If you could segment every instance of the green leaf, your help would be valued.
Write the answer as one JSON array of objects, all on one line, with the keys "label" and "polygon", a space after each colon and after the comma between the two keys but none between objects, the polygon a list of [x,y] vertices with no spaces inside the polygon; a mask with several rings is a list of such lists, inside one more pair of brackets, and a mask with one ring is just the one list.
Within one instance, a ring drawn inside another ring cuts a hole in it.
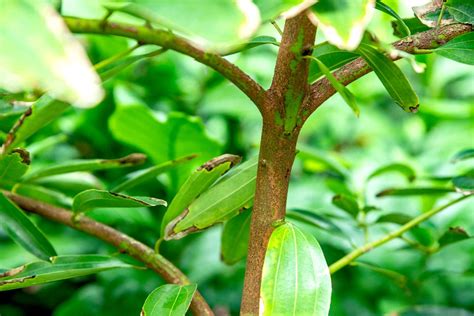
[{"label": "green leaf", "polygon": [[28,169],[30,163],[29,158],[29,153],[25,150],[18,151],[5,155],[0,155],[0,183],[9,184],[15,183],[18,179],[22,177]]},{"label": "green leaf", "polygon": [[455,186],[456,190],[466,194],[470,194],[474,193],[474,169],[472,169],[463,175],[455,177],[452,180],[454,186]]},{"label": "green leaf", "polygon": [[68,279],[92,274],[116,268],[129,268],[134,266],[126,264],[119,260],[109,256],[97,255],[66,255],[52,258],[51,262],[34,262],[15,268],[4,273],[0,274],[0,291],[10,290],[32,286],[60,280]]},{"label": "green leaf", "polygon": [[394,163],[379,168],[374,171],[368,176],[367,180],[370,180],[378,176],[388,173],[396,172],[399,173],[404,176],[411,182],[416,178],[416,174],[414,170],[409,166],[404,164],[398,163]]},{"label": "green leaf", "polygon": [[225,154],[212,159],[201,166],[191,174],[182,186],[170,204],[163,218],[161,225],[161,236],[165,236],[165,229],[168,224],[186,210],[197,197],[208,188],[220,177],[236,164],[240,163],[240,156]]},{"label": "green leaf", "polygon": [[144,207],[165,206],[167,205],[166,201],[151,197],[134,197],[108,191],[92,189],[80,193],[75,196],[73,202],[73,209],[74,213],[82,213],[97,208],[112,208],[116,207],[120,208],[122,207],[127,208],[132,207]]},{"label": "green leaf", "polygon": [[384,190],[376,194],[377,197],[394,196],[412,196],[433,195],[441,195],[449,193],[456,192],[451,188],[447,188],[439,187],[441,188],[433,187],[422,187],[418,188],[414,188],[398,189],[393,188]]},{"label": "green leaf", "polygon": [[69,106],[68,104],[51,98],[47,96],[43,96],[30,107],[20,118],[10,131],[7,136],[3,146],[4,153],[10,152],[17,147],[28,138],[33,135],[39,130],[61,115]]},{"label": "green leaf", "polygon": [[319,68],[326,77],[331,84],[344,100],[348,106],[352,109],[356,116],[359,117],[360,111],[356,103],[354,95],[342,84],[341,84],[331,72],[329,68],[317,58],[313,56],[309,56],[318,64]]},{"label": "green leaf", "polygon": [[93,171],[127,167],[138,165],[144,163],[146,156],[138,153],[134,153],[124,157],[116,159],[96,159],[82,160],[70,161],[49,166],[31,173],[25,178],[25,181],[30,181],[45,177],[61,174],[84,171]]},{"label": "green leaf", "polygon": [[400,287],[406,287],[406,286],[408,279],[406,276],[398,272],[388,269],[380,267],[376,265],[370,264],[363,262],[357,261],[351,263],[351,266],[353,266],[365,268],[380,274],[392,280]]},{"label": "green leaf", "polygon": [[220,222],[223,222],[234,216],[238,215],[241,210],[250,207],[253,203],[253,198],[255,193],[256,177],[259,157],[255,156],[240,165],[219,179],[216,183],[207,190],[200,194],[187,208],[182,210],[182,213],[170,222],[168,224],[165,229],[165,239],[179,239],[194,231],[201,230]]},{"label": "green leaf", "polygon": [[459,152],[453,157],[452,162],[458,162],[460,161],[469,159],[474,158],[474,148],[468,148],[470,149],[466,149]]},{"label": "green leaf", "polygon": [[160,316],[164,315],[173,316],[184,316],[188,309],[197,286],[196,284],[184,285],[167,284],[159,287],[150,293],[143,305],[141,315],[144,316]]},{"label": "green leaf", "polygon": [[231,265],[236,263],[243,259],[247,254],[247,252],[250,230],[251,211],[244,211],[244,212],[234,217],[225,223],[222,234],[221,245],[221,259],[227,264]]},{"label": "green leaf", "polygon": [[[392,22],[393,34],[398,37],[401,38],[409,36],[411,33],[411,35],[425,31],[429,29],[429,27],[422,23],[418,18],[414,17],[410,18],[402,19],[403,23],[397,20],[393,21]],[[409,28],[409,34],[406,29],[405,30],[405,26]]]},{"label": "green leaf", "polygon": [[83,107],[93,106],[102,100],[103,94],[99,79],[80,44],[70,33],[61,18],[46,1],[28,0],[18,0],[14,1],[2,1],[0,15],[0,27],[2,31],[0,35],[0,68],[2,72],[0,79],[0,87],[12,92],[41,89],[48,92],[52,97]]},{"label": "green leaf", "polygon": [[442,56],[456,61],[465,64],[474,65],[474,32],[470,32],[457,37],[450,41],[444,45],[434,49],[434,52]]},{"label": "green leaf", "polygon": [[145,169],[136,171],[127,175],[125,180],[121,181],[118,185],[111,189],[111,191],[116,192],[120,192],[128,190],[138,185],[148,181],[154,179],[159,175],[172,169],[179,165],[187,162],[195,158],[197,155],[189,155],[174,160],[168,161],[152,167]]},{"label": "green leaf", "polygon": [[10,237],[13,240],[25,249],[37,257],[44,260],[49,260],[50,257],[56,256],[56,251],[43,234],[31,220],[13,203],[0,192],[0,224],[5,231]]},{"label": "green leaf", "polygon": [[316,4],[311,7],[311,12],[314,14],[309,16],[312,21],[323,33],[328,41],[341,49],[352,50],[356,49],[362,38],[366,27],[372,17],[373,9],[375,5],[375,1],[371,0],[347,0],[343,1],[323,0],[319,0]]},{"label": "green leaf", "polygon": [[333,197],[332,202],[334,205],[348,213],[352,216],[355,217],[357,216],[360,210],[360,208],[356,200],[352,197],[345,195],[337,195]]},{"label": "green leaf", "polygon": [[467,239],[472,238],[463,228],[459,227],[450,227],[448,231],[447,231],[439,238],[438,243],[440,248],[449,245],[453,243],[459,242]]},{"label": "green leaf", "polygon": [[418,98],[416,94],[408,80],[402,72],[391,59],[390,59],[382,53],[370,46],[365,44],[361,44],[358,51],[374,71],[390,95],[399,106],[404,110],[408,112],[417,112],[419,104]]},{"label": "green leaf", "polygon": [[[359,55],[355,53],[342,50],[326,42],[314,46],[312,56],[318,58],[325,66],[331,70],[337,69],[338,68],[357,58]],[[324,74],[316,62],[310,65],[309,82],[313,82]]]},{"label": "green leaf", "polygon": [[274,37],[268,36],[257,36],[243,45],[239,45],[234,48],[229,49],[225,54],[226,56],[229,55],[242,52],[259,46],[266,45],[273,45],[278,47],[280,44]]},{"label": "green leaf", "polygon": [[[424,5],[416,6],[412,8],[416,16],[421,22],[427,26],[432,28],[438,26],[446,25],[451,24],[456,22],[448,10],[443,10],[442,7],[444,5],[444,1],[434,0]],[[440,18],[441,13],[444,15]]]},{"label": "green leaf", "polygon": [[474,23],[474,1],[458,0],[448,0],[444,3],[449,12],[454,18],[457,22],[470,24],[473,25]]},{"label": "green leaf", "polygon": [[290,223],[285,223],[274,230],[268,243],[263,270],[261,289],[261,315],[316,315],[321,316],[328,315],[329,311],[331,295],[331,281],[328,267],[322,251],[317,241],[313,236],[302,231]]},{"label": "green leaf", "polygon": [[208,136],[201,121],[198,118],[186,116],[185,114],[176,112],[170,113],[165,121],[158,121],[155,116],[155,113],[145,106],[139,105],[126,106],[120,105],[116,110],[109,120],[109,127],[113,135],[116,139],[132,146],[147,154],[155,164],[159,164],[185,156],[190,155],[197,155],[197,158],[192,161],[192,163],[181,165],[176,168],[171,169],[168,173],[171,179],[170,188],[171,193],[174,194],[190,173],[192,169],[214,157],[218,156],[221,150],[219,144]]},{"label": "green leaf", "polygon": [[376,222],[379,223],[393,223],[401,225],[405,224],[413,219],[411,216],[401,213],[391,213],[379,217]]},{"label": "green leaf", "polygon": [[405,22],[391,7],[384,3],[380,0],[377,0],[375,6],[376,9],[387,14],[391,16],[397,20],[398,24],[403,30],[407,37],[411,35],[411,33],[410,29]]},{"label": "green leaf", "polygon": [[339,178],[343,179],[347,177],[348,173],[347,169],[341,165],[339,161],[333,158],[325,152],[319,151],[309,147],[300,145],[302,146],[298,146],[298,153],[297,158],[302,159],[306,168],[313,172],[318,171],[328,171]]},{"label": "green leaf", "polygon": [[294,16],[303,11],[309,7],[317,1],[315,0],[255,0],[253,1],[257,6],[261,13],[262,20],[265,21],[273,20],[277,18],[281,15],[285,17],[290,17]]},{"label": "green leaf", "polygon": [[102,2],[107,9],[125,12],[166,28],[177,31],[186,35],[200,43],[212,44],[213,43],[229,43],[243,40],[251,37],[260,25],[260,14],[258,8],[250,1],[235,1],[231,0],[211,1],[190,1],[144,0],[127,1],[117,0],[110,0]]},{"label": "green leaf", "polygon": [[15,185],[14,189],[17,194],[54,205],[69,208],[72,206],[72,198],[63,193],[63,188],[52,189],[44,187],[40,185],[23,183],[18,183],[20,184]]}]

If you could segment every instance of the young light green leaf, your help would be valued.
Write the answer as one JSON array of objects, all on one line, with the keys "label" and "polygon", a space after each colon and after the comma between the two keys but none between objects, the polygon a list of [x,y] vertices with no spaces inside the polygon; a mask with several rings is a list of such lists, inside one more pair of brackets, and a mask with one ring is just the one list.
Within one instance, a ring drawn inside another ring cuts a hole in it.
[{"label": "young light green leaf", "polygon": [[332,74],[329,68],[317,58],[313,56],[308,56],[312,59],[315,60],[318,65],[320,70],[324,74],[331,84],[341,96],[349,107],[351,108],[357,117],[359,117],[360,111],[356,103],[354,95],[342,84],[338,81],[336,77]]},{"label": "young light green leaf", "polygon": [[311,7],[311,12],[310,19],[323,33],[329,42],[342,49],[349,50],[353,50],[357,48],[363,36],[366,27],[372,17],[376,0],[361,0],[343,1],[319,0],[316,4]]},{"label": "young light green leaf", "polygon": [[[448,10],[443,10],[444,0],[433,0],[421,6],[416,6],[412,8],[417,18],[424,24],[429,27],[433,27],[451,24],[456,22],[453,17]],[[444,16],[440,17],[441,13]]]},{"label": "young light green leaf", "polygon": [[447,58],[451,59],[464,64],[474,65],[474,33],[470,32],[457,37],[450,41],[446,44],[434,49],[435,53]]},{"label": "young light green leaf", "polygon": [[358,51],[371,67],[396,103],[404,110],[408,112],[417,112],[419,104],[418,98],[409,81],[395,63],[382,53],[370,46],[365,44],[361,44],[358,49]]},{"label": "young light green leaf", "polygon": [[116,192],[120,192],[128,190],[147,181],[154,179],[159,175],[179,165],[187,162],[195,158],[197,155],[189,155],[177,159],[171,160],[149,168],[141,170],[136,171],[127,175],[125,180],[121,181],[118,185],[111,189],[111,191]]},{"label": "young light green leaf", "polygon": [[33,135],[39,130],[61,115],[69,106],[68,104],[51,98],[47,96],[43,96],[30,107],[20,118],[8,133],[5,141],[1,149],[5,153],[10,152],[28,138]]},{"label": "young light green leaf", "polygon": [[[325,66],[331,70],[336,69],[353,60],[357,58],[359,55],[353,52],[349,52],[338,48],[326,42],[324,42],[319,44],[314,47],[312,55],[321,61]],[[324,74],[321,70],[317,63],[311,63],[309,73],[309,82],[313,82]]]},{"label": "young light green leaf", "polygon": [[375,6],[376,9],[389,15],[396,19],[403,30],[405,32],[406,36],[410,36],[411,34],[410,28],[409,28],[405,22],[391,7],[384,3],[380,0],[377,0]]},{"label": "young light green leaf", "polygon": [[70,161],[49,166],[31,173],[26,176],[25,181],[30,181],[45,177],[61,174],[84,171],[92,172],[93,171],[117,168],[128,167],[142,164],[146,159],[146,155],[135,153],[124,157],[115,159],[98,159],[80,160]]},{"label": "young light green leaf", "polygon": [[248,208],[252,205],[255,192],[256,178],[259,157],[255,156],[234,169],[216,182],[216,184],[200,194],[187,208],[181,210],[180,214],[167,224],[165,231],[165,240],[181,238],[192,232],[204,229],[220,222],[223,222],[232,217],[237,215],[242,209]]},{"label": "young light green leaf", "polygon": [[0,184],[5,184],[10,185],[14,183],[25,174],[28,169],[30,161],[29,160],[29,153],[25,150],[18,150],[10,154],[4,155],[0,155]]},{"label": "young light green leaf", "polygon": [[345,195],[337,195],[333,197],[332,202],[334,205],[348,213],[355,218],[358,214],[360,210],[358,203],[353,197]]},{"label": "young light green leaf", "polygon": [[474,148],[469,148],[456,153],[452,160],[453,164],[454,162],[458,162],[460,161],[474,158]]},{"label": "young light green leaf", "polygon": [[375,170],[368,176],[367,180],[370,180],[381,175],[388,173],[396,172],[401,174],[404,176],[411,182],[415,179],[416,175],[415,171],[409,166],[404,164],[398,163],[393,163],[379,168]]},{"label": "young light green leaf", "polygon": [[226,222],[222,233],[221,246],[221,259],[227,264],[231,265],[236,263],[243,259],[247,254],[250,229],[251,211],[244,211],[244,212],[232,218]]},{"label": "young light green leaf", "polygon": [[82,213],[97,208],[112,208],[116,207],[118,208],[125,207],[123,208],[136,207],[144,207],[165,206],[167,205],[166,201],[151,197],[134,197],[114,192],[92,189],[80,193],[75,196],[73,202],[73,209],[74,213]]},{"label": "young light green leaf", "polygon": [[411,196],[434,195],[441,195],[449,193],[456,192],[452,188],[434,187],[419,187],[421,188],[392,189],[387,189],[380,192],[376,194],[377,197],[394,196]]},{"label": "young light green leaf", "polygon": [[444,3],[449,12],[457,22],[470,24],[474,25],[474,1],[458,0],[448,0]]},{"label": "young light green leaf", "polygon": [[261,289],[261,315],[309,315],[328,316],[331,297],[331,281],[328,267],[322,251],[317,241],[313,236],[302,231],[292,224],[285,223],[274,230],[268,243],[263,270]]},{"label": "young light green leaf", "polygon": [[50,257],[56,256],[56,252],[53,247],[36,225],[13,203],[2,193],[0,191],[0,224],[5,232],[17,243],[25,249],[40,259],[45,260],[49,260]]},{"label": "young light green leaf", "polygon": [[463,228],[459,227],[450,227],[438,240],[439,248],[444,247],[453,243],[463,241],[467,239],[472,238]]},{"label": "young light green leaf", "polygon": [[[41,89],[45,91],[55,98],[83,107],[93,106],[100,102],[104,94],[100,82],[79,42],[71,35],[61,18],[46,1],[28,0],[18,0],[14,1],[0,0],[0,27],[2,31],[0,35],[0,68],[2,72],[0,76],[0,86],[12,92]],[[21,38],[35,40],[17,40]]]},{"label": "young light green leaf", "polygon": [[457,191],[459,191],[464,194],[473,194],[474,192],[474,169],[472,169],[463,175],[455,177],[452,180],[453,184],[455,187]]},{"label": "young light green leaf", "polygon": [[235,1],[231,0],[211,1],[180,1],[156,0],[152,1],[146,0],[139,0],[125,2],[116,0],[103,1],[104,6],[109,9],[121,11],[160,25],[169,29],[177,31],[187,35],[198,42],[207,44],[218,43],[230,43],[246,39],[253,35],[260,25],[260,13],[257,7],[252,1],[240,0]]},{"label": "young light green leaf", "polygon": [[73,278],[92,274],[116,268],[131,268],[134,267],[110,256],[96,255],[67,255],[63,256],[52,257],[51,262],[43,262],[45,261],[34,262],[21,266],[0,274],[0,291],[12,290],[55,281]]},{"label": "young light green leaf", "polygon": [[163,218],[161,226],[161,235],[164,236],[166,227],[171,221],[179,216],[182,212],[188,208],[191,204],[200,194],[206,190],[220,177],[232,168],[232,167],[240,162],[240,156],[225,154],[212,159],[201,166],[189,176],[172,201]]},{"label": "young light green leaf", "polygon": [[165,284],[152,291],[147,298],[142,308],[141,316],[160,316],[164,315],[173,316],[184,316],[188,309],[197,286],[196,284],[185,285]]}]

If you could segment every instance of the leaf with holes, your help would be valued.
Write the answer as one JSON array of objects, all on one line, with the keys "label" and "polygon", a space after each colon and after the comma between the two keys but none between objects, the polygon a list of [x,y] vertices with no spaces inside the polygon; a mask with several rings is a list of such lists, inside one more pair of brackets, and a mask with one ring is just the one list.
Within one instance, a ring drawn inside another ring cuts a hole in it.
[{"label": "leaf with holes", "polygon": [[142,308],[141,316],[160,316],[164,315],[173,316],[182,316],[186,314],[197,286],[196,284],[185,285],[165,284],[152,291],[146,299]]},{"label": "leaf with holes", "polygon": [[286,223],[274,229],[267,247],[262,275],[261,292],[261,315],[328,315],[331,297],[331,281],[328,267],[321,248],[313,235],[305,233],[292,224]]},{"label": "leaf with holes", "polygon": [[25,150],[18,150],[10,154],[0,155],[0,184],[6,185],[7,187],[12,185],[25,174],[28,169],[30,163],[29,158],[29,153]]}]

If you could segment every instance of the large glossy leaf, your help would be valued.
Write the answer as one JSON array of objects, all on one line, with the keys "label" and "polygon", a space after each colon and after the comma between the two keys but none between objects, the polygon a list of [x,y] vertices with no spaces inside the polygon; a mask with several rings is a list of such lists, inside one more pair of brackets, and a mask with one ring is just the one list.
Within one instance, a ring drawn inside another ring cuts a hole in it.
[{"label": "large glossy leaf", "polygon": [[356,103],[355,97],[344,85],[340,83],[337,79],[331,72],[329,68],[321,61],[317,58],[311,55],[311,58],[316,61],[321,71],[335,89],[341,96],[346,103],[352,110],[358,118],[360,111]]},{"label": "large glossy leaf", "polygon": [[50,257],[56,256],[56,251],[36,225],[13,203],[0,192],[0,224],[3,230],[16,242],[25,249],[37,257],[44,260],[49,260]]},{"label": "large glossy leaf", "polygon": [[17,0],[13,1],[3,0],[0,3],[0,26],[1,30],[0,37],[0,87],[13,92],[28,90],[43,90],[58,99],[81,106],[94,106],[102,99],[103,93],[100,82],[79,42],[72,37],[61,18],[46,1],[30,0]]},{"label": "large glossy leaf", "polygon": [[160,316],[164,315],[173,316],[184,316],[188,309],[197,286],[196,284],[184,285],[167,284],[159,287],[149,294],[142,308],[141,316]]},{"label": "large glossy leaf", "polygon": [[168,173],[171,179],[170,188],[171,193],[176,192],[178,188],[186,179],[192,169],[220,154],[220,145],[208,136],[201,121],[196,118],[187,116],[181,113],[170,113],[165,121],[160,121],[155,118],[155,114],[151,110],[144,106],[132,105],[134,106],[119,106],[109,120],[109,126],[115,138],[132,146],[147,154],[151,158],[156,165],[171,160],[188,155],[197,155],[197,158],[188,164],[182,165],[172,169]]},{"label": "large glossy leaf", "polygon": [[360,42],[366,27],[370,21],[373,14],[375,4],[375,0],[342,0],[338,1],[328,0],[320,0],[310,8],[313,14],[309,16],[313,22],[324,34],[327,40],[341,49],[352,50],[356,49]]},{"label": "large glossy leaf", "polygon": [[395,63],[382,53],[370,46],[365,44],[361,44],[358,51],[363,57],[374,71],[390,95],[399,106],[404,110],[408,112],[417,112],[419,104],[418,98],[416,94],[408,80],[401,70],[397,67]]},{"label": "large glossy leaf", "polygon": [[445,4],[449,12],[457,22],[466,23],[473,25],[474,23],[474,1],[458,0],[447,0]]},{"label": "large glossy leaf", "polygon": [[93,171],[117,168],[128,167],[141,164],[146,160],[146,155],[136,153],[117,159],[96,159],[82,160],[70,161],[49,166],[28,174],[25,180],[29,181],[60,174],[84,171]]},{"label": "large glossy leaf", "polygon": [[69,106],[68,104],[51,98],[47,96],[44,96],[37,101],[26,111],[9,132],[4,143],[3,148],[3,152],[10,152],[28,138],[33,135],[39,130],[61,115]]},{"label": "large glossy leaf", "polygon": [[118,185],[114,187],[111,191],[115,192],[119,192],[128,190],[132,188],[147,181],[154,179],[159,175],[183,163],[185,163],[195,158],[195,154],[183,157],[165,162],[155,166],[145,169],[136,171],[127,175],[125,179],[121,181]]},{"label": "large glossy leaf", "polygon": [[434,195],[441,195],[449,193],[456,192],[452,188],[434,187],[420,187],[416,188],[396,189],[397,188],[383,190],[376,195],[377,197],[394,196],[411,196]]},{"label": "large glossy leaf", "polygon": [[166,226],[173,220],[183,213],[200,194],[206,190],[221,176],[236,164],[240,162],[240,157],[233,155],[226,154],[215,158],[207,162],[201,166],[191,174],[182,186],[172,201],[163,218],[161,226],[161,235],[164,235]]},{"label": "large glossy leaf", "polygon": [[[326,42],[314,46],[312,56],[318,58],[325,66],[331,70],[336,69],[353,60],[357,58],[359,55],[355,53],[342,50]],[[312,82],[324,75],[321,69],[317,63],[312,63],[310,66],[309,81]]]},{"label": "large glossy leaf", "polygon": [[238,215],[242,209],[248,208],[252,205],[255,192],[256,176],[259,157],[255,156],[237,167],[217,181],[218,182],[200,195],[194,201],[166,226],[165,231],[165,239],[178,239],[183,237],[192,232],[206,228],[220,222],[223,222],[234,216]]},{"label": "large glossy leaf", "polygon": [[114,0],[109,0],[102,3],[108,8],[125,12],[187,35],[199,42],[203,42],[226,43],[238,41],[248,38],[254,34],[260,24],[260,14],[258,9],[252,1],[245,0],[197,1],[190,0],[182,1],[154,0],[136,0],[132,1]]},{"label": "large glossy leaf", "polygon": [[228,264],[235,264],[244,258],[247,254],[250,229],[251,211],[246,211],[234,217],[225,223],[224,229],[222,233],[221,246],[221,259]]},{"label": "large glossy leaf", "polygon": [[135,207],[143,207],[166,206],[166,201],[151,197],[134,197],[122,194],[101,190],[92,189],[80,193],[75,196],[73,202],[73,211],[76,213],[81,213],[97,208],[111,208],[115,207],[119,208],[124,207],[124,208]]},{"label": "large glossy leaf", "polygon": [[474,65],[474,31],[457,37],[450,41],[446,44],[434,50],[434,52],[442,56],[456,61],[462,63],[467,64]]},{"label": "large glossy leaf", "polygon": [[0,183],[11,184],[20,178],[28,169],[30,161],[29,160],[28,152],[23,150],[4,155],[0,155]]},{"label": "large glossy leaf", "polygon": [[414,180],[416,176],[415,171],[409,166],[404,164],[398,163],[393,163],[379,168],[375,170],[369,175],[367,179],[369,180],[384,174],[394,172],[399,173],[407,178],[410,182]]},{"label": "large glossy leaf", "polygon": [[132,266],[110,256],[96,255],[69,255],[53,257],[51,262],[40,261],[31,263],[21,266],[0,274],[0,291],[10,290],[32,286],[60,280],[68,279],[92,274],[116,268],[131,268]]},{"label": "large glossy leaf", "polygon": [[328,315],[331,297],[331,281],[328,267],[322,251],[317,241],[313,236],[302,231],[290,223],[285,223],[274,230],[268,243],[263,270],[261,289],[261,315],[312,315],[323,316]]}]

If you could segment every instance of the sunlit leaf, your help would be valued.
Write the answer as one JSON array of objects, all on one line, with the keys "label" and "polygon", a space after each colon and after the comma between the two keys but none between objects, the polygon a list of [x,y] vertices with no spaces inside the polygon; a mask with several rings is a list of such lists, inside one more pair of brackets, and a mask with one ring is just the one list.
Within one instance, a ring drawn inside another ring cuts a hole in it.
[{"label": "sunlit leaf", "polygon": [[17,92],[27,90],[45,90],[53,97],[83,107],[95,106],[102,99],[103,93],[100,82],[79,42],[73,38],[61,18],[46,1],[30,0],[18,0],[14,1],[2,0],[0,4],[1,9],[0,14],[0,47],[2,47],[0,54],[0,86],[12,92]]},{"label": "sunlit leaf", "polygon": [[193,201],[213,184],[221,176],[236,164],[240,163],[240,156],[226,154],[212,159],[201,166],[191,174],[181,187],[175,197],[174,197],[163,218],[161,226],[161,235],[164,236],[166,226],[173,220],[179,220],[179,215],[183,213],[190,206]]},{"label": "sunlit leaf", "polygon": [[4,152],[10,152],[17,147],[28,138],[33,135],[39,130],[44,127],[62,114],[70,105],[60,101],[54,100],[47,96],[44,96],[37,101],[26,111],[9,132],[4,143],[3,148]]},{"label": "sunlit leaf", "polygon": [[261,289],[261,315],[317,315],[323,316],[328,315],[331,297],[331,281],[327,264],[322,251],[316,239],[311,235],[300,230],[292,224],[285,223],[274,230],[268,243],[263,270]]},{"label": "sunlit leaf", "polygon": [[76,213],[81,213],[97,208],[112,208],[116,207],[118,208],[122,207],[126,208],[133,207],[143,207],[166,206],[166,201],[151,197],[137,197],[101,190],[91,189],[80,193],[75,196],[73,202],[73,211]]},{"label": "sunlit leaf", "polygon": [[244,211],[244,212],[234,217],[225,223],[221,241],[221,259],[227,264],[235,264],[244,258],[247,254],[247,250],[249,238],[251,214],[251,211]]},{"label": "sunlit leaf", "polygon": [[396,188],[391,189],[387,189],[380,192],[376,194],[377,197],[394,196],[411,196],[434,195],[441,195],[449,193],[456,192],[452,188],[436,187],[418,187],[420,188],[416,188],[394,189]]},{"label": "sunlit leaf", "polygon": [[410,182],[414,180],[416,176],[415,171],[409,166],[404,164],[398,163],[394,163],[379,168],[374,171],[369,175],[367,179],[369,180],[381,175],[388,173],[396,172],[401,174],[407,178]]},{"label": "sunlit leaf", "polygon": [[21,266],[0,274],[0,291],[10,290],[32,286],[55,281],[73,278],[92,274],[116,268],[131,268],[132,266],[112,257],[100,255],[67,255],[63,256],[52,257],[51,262],[40,261],[31,263]]},{"label": "sunlit leaf", "polygon": [[448,0],[444,3],[448,10],[457,22],[466,23],[473,25],[474,23],[474,1],[458,0]]},{"label": "sunlit leaf", "polygon": [[[56,252],[53,247],[43,234],[31,220],[13,203],[0,192],[0,225],[5,232],[17,243],[25,249],[37,257],[44,260],[49,260],[50,257],[56,256]],[[2,282],[0,278],[0,291]]]},{"label": "sunlit leaf", "polygon": [[456,61],[465,64],[474,65],[474,32],[470,32],[459,36],[450,41],[446,44],[441,46],[434,50],[434,52],[442,56]]},{"label": "sunlit leaf", "polygon": [[184,316],[188,309],[197,286],[196,284],[185,285],[165,284],[152,291],[146,299],[142,308],[141,316],[160,316],[164,315],[173,316]]},{"label": "sunlit leaf", "polygon": [[361,44],[358,51],[363,57],[374,71],[390,95],[399,106],[404,110],[408,112],[417,112],[419,104],[419,101],[417,96],[411,85],[406,77],[393,61],[373,47],[365,44]]},{"label": "sunlit leaf", "polygon": [[119,192],[128,190],[138,185],[150,180],[155,179],[159,175],[183,163],[185,163],[195,158],[195,155],[191,155],[162,163],[158,165],[145,169],[136,171],[127,175],[125,180],[121,181],[118,185],[110,190],[114,192]]},{"label": "sunlit leaf", "polygon": [[61,174],[84,171],[93,171],[117,168],[128,167],[141,164],[146,160],[146,155],[135,153],[121,158],[113,159],[96,159],[82,160],[70,161],[52,165],[28,174],[25,180],[30,181],[45,177]]},{"label": "sunlit leaf", "polygon": [[228,43],[242,40],[251,37],[260,25],[260,13],[257,7],[252,1],[244,0],[239,0],[235,1],[231,0],[211,1],[179,1],[157,0],[137,0],[133,1],[111,0],[103,1],[104,6],[109,9],[121,11],[138,17],[158,25],[180,32],[200,42]]},{"label": "sunlit leaf", "polygon": [[341,49],[352,50],[356,49],[360,42],[366,27],[372,17],[376,0],[347,0],[341,1],[323,0],[319,0],[316,4],[311,7],[312,14],[310,18],[315,25],[323,32],[328,41]]},{"label": "sunlit leaf", "polygon": [[319,67],[321,71],[326,77],[331,84],[335,89],[341,96],[346,103],[352,110],[358,118],[360,111],[356,103],[355,97],[344,85],[339,82],[331,72],[329,68],[317,58],[313,56],[309,56],[314,60],[315,60]]},{"label": "sunlit leaf", "polygon": [[447,231],[440,237],[438,241],[439,247],[444,247],[451,244],[462,241],[467,239],[472,238],[463,228],[459,227],[450,227],[448,231]]},{"label": "sunlit leaf", "polygon": [[165,239],[178,239],[192,232],[209,227],[217,223],[226,221],[234,216],[238,215],[241,210],[251,207],[255,191],[258,157],[255,156],[233,169],[221,178],[212,186],[207,190],[201,193],[187,208],[182,210],[180,215],[167,224],[165,231]]}]

